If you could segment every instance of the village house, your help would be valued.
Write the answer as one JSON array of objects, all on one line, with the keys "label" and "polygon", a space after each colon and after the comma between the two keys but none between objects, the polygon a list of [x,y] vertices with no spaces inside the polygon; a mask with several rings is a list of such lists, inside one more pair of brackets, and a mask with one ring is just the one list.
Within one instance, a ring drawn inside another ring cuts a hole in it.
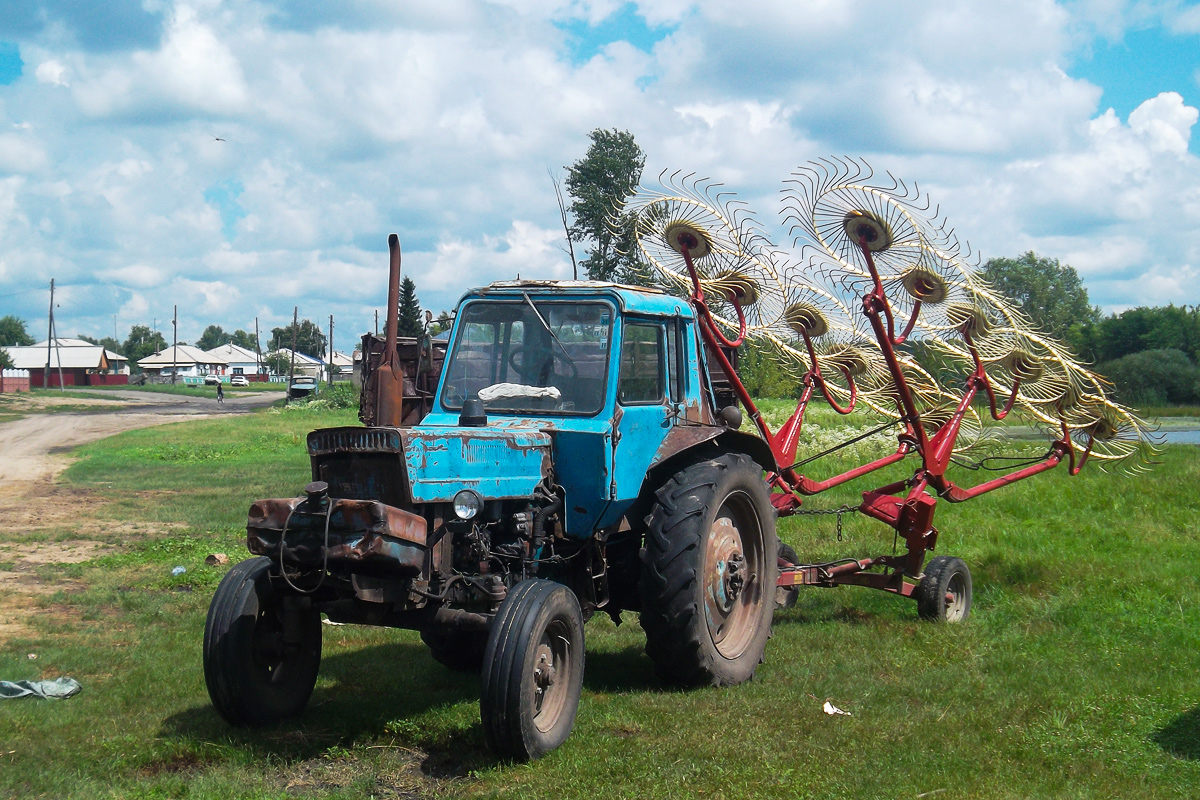
[{"label": "village house", "polygon": [[[28,371],[30,388],[66,386],[124,385],[128,383],[129,368],[126,358],[105,348],[79,339],[58,338],[27,346],[11,346],[6,348],[15,370]],[[48,380],[46,374],[47,363],[51,367]]]},{"label": "village house", "polygon": [[140,359],[137,363],[150,380],[157,382],[168,380],[173,376],[177,378],[201,378],[210,374],[220,375],[228,365],[227,361],[219,356],[210,354],[194,346],[182,344],[171,346],[149,356]]},{"label": "village house", "polygon": [[207,355],[215,357],[224,361],[226,366],[217,374],[225,376],[244,375],[251,381],[264,379],[260,375],[265,376],[267,371],[265,359],[255,352],[248,349],[232,343],[228,343],[206,351]]}]

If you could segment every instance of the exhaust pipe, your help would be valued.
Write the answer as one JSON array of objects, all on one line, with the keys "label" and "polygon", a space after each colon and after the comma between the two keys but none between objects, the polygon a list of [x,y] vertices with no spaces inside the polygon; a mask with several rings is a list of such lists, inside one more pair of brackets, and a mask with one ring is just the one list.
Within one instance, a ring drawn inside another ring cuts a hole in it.
[{"label": "exhaust pipe", "polygon": [[380,364],[373,374],[375,401],[375,426],[400,427],[403,419],[403,388],[404,374],[399,361],[398,346],[398,309],[400,290],[401,252],[398,236],[394,233],[388,236],[390,267],[385,345]]}]

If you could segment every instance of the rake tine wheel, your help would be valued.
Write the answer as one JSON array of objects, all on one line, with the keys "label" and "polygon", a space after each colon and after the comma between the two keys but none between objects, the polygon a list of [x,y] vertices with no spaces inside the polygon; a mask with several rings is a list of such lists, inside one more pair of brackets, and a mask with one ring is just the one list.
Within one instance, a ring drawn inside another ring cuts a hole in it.
[{"label": "rake tine wheel", "polygon": [[[798,254],[791,257],[775,247],[744,203],[719,184],[681,172],[659,174],[661,188],[640,187],[618,216],[633,219],[637,244],[652,279],[667,291],[688,294],[711,357],[721,366],[772,452],[777,468],[767,476],[780,514],[802,513],[801,499],[907,459],[917,461],[909,478],[864,493],[857,510],[890,526],[905,540],[908,553],[795,567],[782,572],[780,586],[859,584],[918,599],[924,617],[961,620],[969,611],[970,575],[962,561],[939,556],[923,571],[925,553],[937,544],[933,518],[938,499],[965,501],[1068,462],[1072,476],[1090,460],[1136,472],[1147,468],[1159,451],[1145,422],[1109,397],[1105,380],[1083,366],[1066,347],[1038,330],[1018,309],[977,275],[978,260],[919,188],[888,173],[878,177],[865,160],[829,157],[798,168],[784,181],[782,217]],[[900,428],[895,451],[818,482],[795,471],[805,414],[816,391],[840,414],[859,412],[894,420]],[[953,461],[968,452],[991,450],[1004,442],[1004,427],[986,426],[973,405],[982,391],[992,419],[1003,420],[1012,412],[1048,433],[1050,451],[1020,469],[970,488],[960,488],[946,476]],[[724,352],[752,342],[802,390],[792,416],[774,433],[763,419]],[[967,373],[961,387],[948,385],[920,364],[921,354],[932,354],[944,365],[939,374]]]}]

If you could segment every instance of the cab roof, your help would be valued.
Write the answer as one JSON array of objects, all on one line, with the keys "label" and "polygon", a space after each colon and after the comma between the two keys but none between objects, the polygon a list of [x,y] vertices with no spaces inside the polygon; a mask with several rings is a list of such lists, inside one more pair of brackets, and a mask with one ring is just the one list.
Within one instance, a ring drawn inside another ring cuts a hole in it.
[{"label": "cab roof", "polygon": [[520,280],[497,282],[469,291],[460,299],[460,303],[475,298],[510,298],[518,299],[527,294],[534,299],[543,299],[560,297],[583,298],[605,297],[614,300],[622,312],[660,316],[680,316],[691,318],[693,314],[690,303],[686,299],[669,294],[658,288],[632,286],[603,281],[565,281]]}]

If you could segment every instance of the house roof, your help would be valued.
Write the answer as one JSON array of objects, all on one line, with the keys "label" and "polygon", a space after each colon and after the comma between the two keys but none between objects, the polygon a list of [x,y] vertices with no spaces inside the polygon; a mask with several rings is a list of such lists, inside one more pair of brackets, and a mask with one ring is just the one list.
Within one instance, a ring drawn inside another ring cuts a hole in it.
[{"label": "house roof", "polygon": [[[320,365],[324,363],[322,360],[312,357],[298,351],[295,354],[295,360],[298,365],[302,364],[307,366]],[[292,351],[288,348],[278,348],[277,350],[272,351],[270,355],[278,354],[282,355],[290,360],[292,356]]]},{"label": "house roof", "polygon": [[[59,337],[54,340],[59,348],[77,347],[92,348],[100,346],[81,339]],[[111,365],[114,361],[123,363],[128,361],[127,357],[111,350],[105,349],[105,354]],[[46,350],[49,340],[44,340],[31,346],[34,348],[40,348],[44,351]]]},{"label": "house roof", "polygon": [[51,368],[55,369],[60,366],[65,369],[110,369],[109,360],[103,347],[83,342],[82,346],[65,344],[66,340],[59,340],[59,346],[48,348],[46,342],[31,346],[13,346],[5,348],[9,355],[16,369],[45,369],[48,354]]},{"label": "house roof", "polygon": [[136,363],[143,368],[150,368],[159,369],[167,367],[183,367],[195,365],[223,365],[229,362],[225,358],[207,353],[194,346],[179,344],[181,345],[168,347],[158,352],[143,358]]},{"label": "house roof", "polygon": [[256,363],[259,359],[258,353],[232,343],[228,343],[205,351],[208,355],[215,356],[223,359],[223,363]]},{"label": "house roof", "polygon": [[333,354],[332,361],[335,366],[342,366],[353,367],[353,358],[349,355],[335,350]]}]

